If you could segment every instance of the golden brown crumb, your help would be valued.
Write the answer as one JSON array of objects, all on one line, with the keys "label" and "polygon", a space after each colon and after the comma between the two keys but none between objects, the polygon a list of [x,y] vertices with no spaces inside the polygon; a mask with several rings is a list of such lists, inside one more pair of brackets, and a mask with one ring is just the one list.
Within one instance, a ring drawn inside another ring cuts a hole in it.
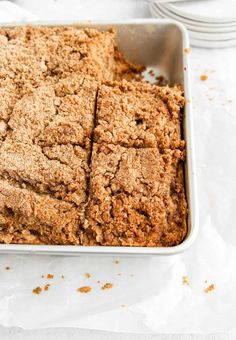
[{"label": "golden brown crumb", "polygon": [[84,286],[77,289],[77,291],[81,293],[88,293],[93,289],[89,286]]},{"label": "golden brown crumb", "polygon": [[35,294],[40,294],[42,292],[42,288],[38,286],[38,287],[35,288],[31,291]]},{"label": "golden brown crumb", "polygon": [[101,289],[104,290],[113,288],[114,284],[110,283],[105,283],[102,287]]},{"label": "golden brown crumb", "polygon": [[115,260],[115,264],[119,264],[119,260]]},{"label": "golden brown crumb", "polygon": [[47,274],[47,279],[53,279],[54,277],[54,275],[52,274]]},{"label": "golden brown crumb", "polygon": [[208,78],[209,77],[205,74],[202,74],[200,77],[200,78],[202,81],[206,81]]},{"label": "golden brown crumb", "polygon": [[63,275],[61,275],[61,278],[64,279],[66,277]]},{"label": "golden brown crumb", "polygon": [[91,276],[91,274],[89,273],[85,273],[85,277],[88,278],[92,277]]},{"label": "golden brown crumb", "polygon": [[149,72],[148,72],[150,76],[155,76],[155,73],[153,69],[150,69]]},{"label": "golden brown crumb", "polygon": [[99,285],[100,281],[100,280],[98,280],[97,282]]},{"label": "golden brown crumb", "polygon": [[188,276],[183,276],[182,279],[182,284],[185,285],[189,285],[189,280]]},{"label": "golden brown crumb", "polygon": [[44,287],[44,290],[47,291],[48,291],[50,284],[46,284]]},{"label": "golden brown crumb", "polygon": [[141,80],[143,76],[142,73],[145,69],[145,67],[141,65],[135,64],[126,60],[121,52],[115,50],[115,62],[114,79],[117,80],[125,79],[132,82],[133,81],[137,81]]},{"label": "golden brown crumb", "polygon": [[191,52],[191,48],[184,48],[184,52],[187,54],[189,54]]},{"label": "golden brown crumb", "polygon": [[160,75],[155,77],[156,81],[155,85],[157,85],[162,86],[167,85],[167,80],[163,77],[165,76]]},{"label": "golden brown crumb", "polygon": [[205,287],[204,291],[206,293],[213,291],[215,289],[215,285],[213,284],[209,285],[206,289]]},{"label": "golden brown crumb", "polygon": [[10,268],[11,267],[7,266],[6,265],[5,270],[10,270]]}]

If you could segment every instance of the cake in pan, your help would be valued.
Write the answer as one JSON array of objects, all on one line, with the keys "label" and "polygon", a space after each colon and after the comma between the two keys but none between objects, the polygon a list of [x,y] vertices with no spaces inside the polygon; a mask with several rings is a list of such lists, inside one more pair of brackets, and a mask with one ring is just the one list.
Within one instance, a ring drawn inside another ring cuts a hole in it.
[{"label": "cake in pan", "polygon": [[137,74],[143,68],[125,60],[116,47],[114,30],[100,32],[93,29],[81,29],[74,27],[26,27],[0,29],[0,243],[120,246],[173,246],[182,242],[187,232],[187,207],[185,195],[183,163],[185,158],[185,143],[181,134],[182,112],[184,104],[183,92],[180,86],[175,87],[151,85],[140,80]]}]

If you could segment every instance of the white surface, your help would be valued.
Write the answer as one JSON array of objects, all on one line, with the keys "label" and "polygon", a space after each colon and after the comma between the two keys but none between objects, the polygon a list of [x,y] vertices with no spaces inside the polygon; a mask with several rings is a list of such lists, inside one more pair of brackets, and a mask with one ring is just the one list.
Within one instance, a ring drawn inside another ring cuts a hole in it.
[{"label": "white surface", "polygon": [[211,21],[212,22],[227,22],[233,20],[235,21],[236,17],[236,4],[235,0],[228,0],[224,1],[220,0],[207,0],[201,1],[197,0],[195,1],[185,1],[166,5],[169,9],[174,11],[180,15],[188,17],[195,20],[203,20],[207,22]]},{"label": "white surface", "polygon": [[[181,285],[178,267],[181,262],[179,258],[168,260],[169,265],[173,264],[172,269],[177,265],[177,271],[170,271],[173,275],[171,282],[177,278],[179,285],[172,297],[177,298],[187,294],[189,298],[185,306],[187,315],[182,316],[185,321],[187,317],[192,317],[192,321],[189,325],[189,333],[198,327],[205,329],[205,324],[211,323],[211,316],[215,315],[216,319],[213,325],[215,333],[222,326],[223,314],[228,316],[228,321],[232,321],[236,325],[235,319],[236,311],[232,309],[230,314],[224,307],[231,305],[233,309],[235,305],[234,295],[228,295],[231,291],[235,293],[234,269],[232,261],[235,255],[236,235],[232,226],[234,219],[233,208],[235,204],[234,197],[230,198],[230,192],[235,191],[235,171],[234,156],[236,149],[234,134],[236,122],[236,101],[228,102],[233,98],[236,81],[234,70],[234,62],[236,55],[236,49],[224,50],[212,54],[212,51],[195,49],[191,53],[192,62],[194,70],[192,78],[194,98],[193,99],[196,137],[198,146],[197,151],[199,178],[201,185],[199,189],[200,202],[205,202],[201,212],[201,224],[202,232],[193,252],[186,254],[186,262],[194,262],[197,272],[189,264],[186,268],[191,280],[191,288]],[[16,329],[8,330],[3,328],[0,334],[2,339],[22,338],[27,339],[42,339],[47,336],[51,339],[73,339],[79,336],[83,339],[172,339],[170,336],[130,335],[114,335],[98,332],[71,330],[48,330],[27,332]],[[19,281],[24,280],[26,297],[31,286],[24,275],[24,270],[14,276],[14,259],[1,256],[2,271],[0,284],[8,286],[10,294],[12,288],[17,291]],[[145,276],[143,270],[148,270],[144,263],[132,259],[136,276],[130,277],[128,286],[123,285],[124,295],[127,289],[137,289],[135,285],[138,281],[139,275]],[[42,268],[37,267],[37,261],[32,259],[36,264],[28,270],[28,277],[36,279],[35,285],[42,271],[51,269],[55,272],[55,266],[50,267],[51,263],[45,263]],[[74,276],[70,277],[76,286],[78,281],[82,280],[82,275],[87,267],[81,267],[82,262],[78,258]],[[203,281],[206,279],[216,284],[216,290],[206,296],[202,293]],[[159,316],[165,314],[165,309],[158,304],[151,301],[155,314],[152,313],[154,326]],[[196,305],[191,300],[192,293],[202,301],[202,308],[200,313],[194,314]],[[158,279],[153,273],[154,279],[153,284],[157,280],[165,285],[168,293],[170,288],[168,275]],[[228,339],[227,334],[208,337],[200,336],[191,337],[191,339]],[[12,295],[8,294],[5,300],[5,306],[1,302],[2,315],[6,312],[8,304],[12,304]],[[168,315],[167,320],[172,327],[180,313],[179,309],[172,315]],[[104,261],[99,260],[98,264],[105,268],[102,272],[106,281],[112,278],[111,273],[106,272]],[[63,294],[66,294],[66,286],[60,291],[60,282],[54,286],[63,300]],[[209,80],[205,82],[199,81],[199,75],[206,72],[209,76]],[[18,308],[26,309],[28,301],[24,300],[18,306]],[[66,263],[64,267],[56,268],[59,273],[69,269]],[[21,268],[27,268],[27,260],[21,259]],[[13,268],[9,271],[5,272],[3,268],[10,264]],[[115,287],[110,292],[113,302],[115,298]],[[173,339],[189,339],[189,336],[177,336]],[[122,260],[120,266],[127,266],[129,261]],[[204,238],[209,246],[202,247],[203,242]],[[206,319],[202,319],[201,313],[206,313]],[[199,319],[204,321],[204,325],[199,324]],[[212,209],[216,209],[216,213],[211,215]],[[153,270],[158,270],[158,262]],[[101,268],[97,268],[97,273],[101,273]],[[152,293],[148,285],[148,294]],[[116,320],[123,321],[122,316]],[[87,308],[86,301],[83,307]],[[150,259],[149,264],[155,260]],[[216,230],[211,230],[213,225]],[[145,304],[140,306],[145,309]],[[35,296],[36,299],[42,296]],[[53,288],[48,293],[53,292]],[[146,311],[150,313],[150,308]],[[124,317],[127,318],[126,311]]]},{"label": "white surface", "polygon": [[202,47],[220,48],[225,47],[236,46],[236,4],[235,0],[221,1],[223,0],[207,0],[201,1],[198,0],[194,1],[187,1],[161,4],[157,1],[153,1],[150,7],[153,17],[172,18],[181,22],[190,30],[191,43],[195,46]]}]

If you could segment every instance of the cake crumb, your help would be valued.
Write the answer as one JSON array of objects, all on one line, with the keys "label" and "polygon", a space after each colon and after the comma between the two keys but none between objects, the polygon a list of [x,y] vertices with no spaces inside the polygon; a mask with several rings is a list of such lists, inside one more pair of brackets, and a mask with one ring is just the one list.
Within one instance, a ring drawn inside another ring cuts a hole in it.
[{"label": "cake crumb", "polygon": [[102,286],[101,290],[102,288],[102,290],[109,289],[113,288],[114,284],[110,283],[106,283]]},{"label": "cake crumb", "polygon": [[204,283],[207,283],[209,281],[205,280]]},{"label": "cake crumb", "polygon": [[44,278],[44,275],[41,275],[41,278]]},{"label": "cake crumb", "polygon": [[84,286],[77,289],[77,291],[81,293],[88,293],[93,289],[89,286]]},{"label": "cake crumb", "polygon": [[119,260],[115,260],[115,264],[119,264]]},{"label": "cake crumb", "polygon": [[89,273],[85,273],[85,277],[88,278],[92,277],[91,276],[91,274]]},{"label": "cake crumb", "polygon": [[97,282],[99,285],[100,281],[100,280],[98,280]]},{"label": "cake crumb", "polygon": [[53,279],[54,277],[54,275],[52,274],[47,274],[47,279]]},{"label": "cake crumb", "polygon": [[184,48],[184,52],[187,54],[189,54],[191,52],[191,48]]},{"label": "cake crumb", "polygon": [[149,73],[149,75],[154,77],[155,75],[155,73],[153,69],[150,69],[148,73]]},{"label": "cake crumb", "polygon": [[202,74],[200,77],[200,78],[202,81],[206,81],[208,78],[209,77],[205,74]]},{"label": "cake crumb", "polygon": [[123,274],[121,273],[117,273],[118,276],[121,276]]},{"label": "cake crumb", "polygon": [[189,280],[188,276],[182,276],[182,284],[185,285],[189,285]]},{"label": "cake crumb", "polygon": [[208,97],[208,100],[211,101],[215,98],[213,97]]},{"label": "cake crumb", "polygon": [[66,277],[63,275],[61,275],[61,278],[64,279]]},{"label": "cake crumb", "polygon": [[37,295],[41,293],[42,292],[42,288],[38,286],[32,290],[32,293],[37,294]]},{"label": "cake crumb", "polygon": [[123,308],[128,306],[126,304],[123,304],[119,305]]},{"label": "cake crumb", "polygon": [[49,290],[50,284],[46,284],[44,287],[44,290],[47,291]]},{"label": "cake crumb", "polygon": [[10,270],[10,268],[11,267],[7,266],[6,265],[5,270]]},{"label": "cake crumb", "polygon": [[206,289],[205,287],[204,291],[206,293],[213,291],[215,289],[215,285],[213,284],[209,285]]}]

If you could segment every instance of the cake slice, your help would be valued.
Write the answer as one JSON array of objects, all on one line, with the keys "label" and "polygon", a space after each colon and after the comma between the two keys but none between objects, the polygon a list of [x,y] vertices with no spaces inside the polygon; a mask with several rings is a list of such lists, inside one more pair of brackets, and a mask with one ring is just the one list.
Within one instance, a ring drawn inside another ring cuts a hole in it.
[{"label": "cake slice", "polygon": [[112,30],[99,32],[98,30],[87,28],[84,29],[76,27],[48,27],[23,26],[15,28],[0,28],[0,119],[7,120],[9,119],[16,102],[35,88],[44,84],[56,84],[59,80],[77,75],[88,75],[95,78],[100,81],[104,81],[113,80],[115,73],[115,32]]},{"label": "cake slice", "polygon": [[184,142],[181,138],[181,132],[182,108],[184,104],[184,99],[182,89],[177,86],[171,88],[167,86],[161,87],[140,82],[130,83],[126,81],[112,83],[110,85],[102,85],[100,92],[99,90],[96,118],[97,123],[94,136],[96,143],[105,143],[130,147],[146,148],[153,147],[157,147],[162,149],[169,148],[173,149],[184,147]]},{"label": "cake slice", "polygon": [[15,104],[10,120],[5,126],[5,134],[0,145],[0,242],[59,244],[74,244],[79,243],[78,234],[84,219],[84,207],[87,195],[87,185],[91,144],[97,88],[96,82],[83,78],[77,77],[70,82],[67,78],[56,85],[40,86],[24,97]]},{"label": "cake slice", "polygon": [[173,246],[181,243],[187,233],[186,222],[187,209],[185,199],[183,169],[184,152],[177,150],[167,150],[161,154],[157,148],[126,148],[119,145],[94,144],[92,158],[92,165],[90,177],[90,186],[89,201],[86,210],[86,218],[85,229],[81,236],[81,243],[91,245],[120,246]]}]

